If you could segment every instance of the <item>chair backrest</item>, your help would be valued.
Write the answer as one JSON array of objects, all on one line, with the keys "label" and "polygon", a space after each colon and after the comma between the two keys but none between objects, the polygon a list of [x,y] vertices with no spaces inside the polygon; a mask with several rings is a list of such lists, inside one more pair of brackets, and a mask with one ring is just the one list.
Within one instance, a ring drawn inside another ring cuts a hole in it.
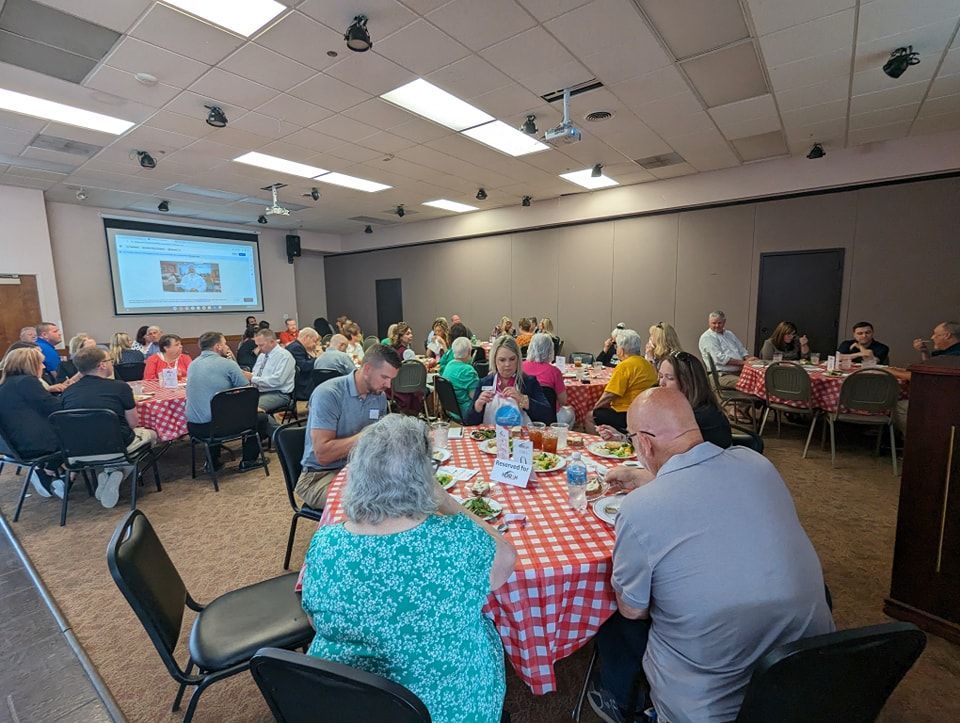
[{"label": "chair backrest", "polygon": [[768,400],[774,401],[781,400],[806,402],[809,407],[811,399],[811,387],[809,375],[799,364],[788,362],[774,362],[765,368],[765,389]]},{"label": "chair backrest", "polygon": [[887,699],[924,649],[926,637],[915,625],[908,623],[890,623],[807,638],[775,648],[761,658],[752,675],[737,719],[737,723],[757,723],[771,721],[782,723],[826,723],[836,721],[864,722],[874,721]]},{"label": "chair backrest", "polygon": [[173,654],[180,634],[188,592],[183,581],[148,519],[141,510],[133,510],[126,514],[116,528],[107,548],[107,562],[112,578],[140,621],[171,674],[180,671]]},{"label": "chair backrest", "polygon": [[719,378],[719,374],[712,356],[710,353],[705,353],[708,373],[715,393],[721,396],[722,392],[722,389]]},{"label": "chair backrest", "polygon": [[444,377],[438,375],[434,381],[436,392],[442,407],[447,416],[457,421],[461,421],[461,410],[452,383]]},{"label": "chair backrest", "polygon": [[342,376],[338,371],[334,370],[313,369],[311,376],[312,384],[314,389],[321,384],[328,380]]},{"label": "chair backrest", "polygon": [[376,336],[371,335],[364,338],[363,342],[362,347],[365,352],[371,347],[381,342]]},{"label": "chair backrest", "polygon": [[[389,721],[393,723],[429,723],[431,719],[429,712],[421,700],[405,687],[385,678],[341,664],[294,652],[272,648],[263,648],[254,655],[250,664],[251,673],[274,717],[280,723],[367,723],[371,721]],[[304,705],[309,700],[322,701],[322,705]]]},{"label": "chair backrest", "polygon": [[554,336],[553,339],[555,356],[560,356],[562,351],[564,340],[558,337]]},{"label": "chair backrest", "polygon": [[114,365],[115,378],[127,382],[139,381],[143,379],[145,366],[145,362],[142,361],[138,362],[132,362]]},{"label": "chair backrest", "polygon": [[489,362],[485,361],[479,362],[475,361],[472,365],[481,379],[485,377],[489,374]]},{"label": "chair backrest", "polygon": [[525,360],[527,356],[528,350],[529,349],[528,345],[525,345],[520,347],[520,358],[521,360]]},{"label": "chair backrest", "polygon": [[552,387],[542,386],[541,388],[544,395],[551,409],[556,409],[557,397],[556,391]]},{"label": "chair backrest", "polygon": [[256,429],[258,416],[257,408],[259,397],[259,392],[256,387],[249,386],[229,389],[218,393],[210,400],[211,416],[210,436],[223,438],[237,435],[247,430]]},{"label": "chair backrest", "polygon": [[472,360],[474,364],[487,361],[487,355],[485,350],[482,346],[474,347]]},{"label": "chair backrest", "polygon": [[893,375],[882,369],[861,369],[851,374],[843,381],[839,395],[838,412],[848,411],[891,415],[896,405],[899,395],[899,383]]},{"label": "chair backrest", "polygon": [[119,419],[113,411],[104,409],[73,409],[54,412],[49,418],[60,444],[64,457],[80,457],[94,455],[108,455],[125,456],[126,448]]},{"label": "chair backrest", "polygon": [[285,482],[289,502],[295,511],[299,509],[293,494],[295,486],[300,476],[302,470],[301,463],[305,447],[306,429],[298,422],[293,422],[282,426],[276,429],[273,435],[273,444],[278,456]]},{"label": "chair backrest", "polygon": [[580,352],[574,351],[566,355],[568,362],[573,362],[573,358],[577,356],[581,357],[582,363],[589,365],[593,364],[595,358],[593,353],[587,352]]},{"label": "chair backrest", "polygon": [[427,392],[426,383],[427,375],[426,368],[423,364],[415,360],[403,361],[396,377],[393,379],[392,386],[395,393]]}]

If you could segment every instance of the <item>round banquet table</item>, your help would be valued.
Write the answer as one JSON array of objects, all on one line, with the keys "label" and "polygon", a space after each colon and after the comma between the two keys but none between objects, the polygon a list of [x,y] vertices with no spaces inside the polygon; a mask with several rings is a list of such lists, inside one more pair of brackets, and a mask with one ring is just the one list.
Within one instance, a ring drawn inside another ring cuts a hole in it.
[{"label": "round banquet table", "polygon": [[140,420],[140,426],[156,431],[159,441],[172,441],[188,433],[185,413],[186,403],[186,396],[185,385],[172,389],[161,387],[158,381],[142,381],[140,382],[131,382],[131,387],[135,384],[141,384],[144,392],[155,396],[136,402]]},{"label": "round banquet table", "polygon": [[[521,513],[527,516],[525,525],[512,521],[505,537],[517,548],[518,558],[515,572],[507,582],[489,595],[483,612],[495,622],[507,655],[521,679],[538,695],[557,690],[553,664],[586,644],[618,607],[610,581],[614,535],[613,527],[596,518],[589,508],[582,514],[569,509],[564,469],[550,473],[541,473],[524,489],[501,484],[494,485],[489,496],[503,503],[503,514]],[[449,490],[451,494],[468,498],[467,486],[480,478],[488,479],[495,457],[482,452],[465,428],[463,439],[450,439],[452,458],[443,464],[480,470],[479,474]],[[340,500],[347,477],[347,468],[332,481],[320,526],[344,521]],[[588,464],[612,468],[616,462],[582,453]],[[582,435],[587,444],[600,438]]]},{"label": "round banquet table", "polygon": [[[825,366],[803,365],[810,378],[812,402],[813,406],[828,412],[836,412],[839,400],[840,390],[843,382],[851,372],[845,372],[838,376],[827,376]],[[739,380],[736,386],[737,390],[766,399],[765,380],[766,365],[754,364],[745,364],[742,368]],[[908,397],[909,382],[904,380],[899,380],[900,390],[900,400]],[[804,403],[777,399],[777,403],[782,403],[788,406],[803,407]]]},{"label": "round banquet table", "polygon": [[[583,424],[602,394],[607,383],[615,369],[604,366],[598,373],[591,366],[588,373],[589,383],[584,385],[578,378],[564,377],[564,384],[567,395],[567,404],[573,407],[576,417],[576,424]],[[571,364],[566,367],[565,374],[570,374],[579,371]]]}]

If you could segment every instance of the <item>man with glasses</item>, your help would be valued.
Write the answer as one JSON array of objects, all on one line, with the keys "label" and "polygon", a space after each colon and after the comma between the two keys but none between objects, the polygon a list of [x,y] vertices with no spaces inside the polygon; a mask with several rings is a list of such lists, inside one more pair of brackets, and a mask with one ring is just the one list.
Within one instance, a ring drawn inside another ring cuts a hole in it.
[{"label": "man with glasses", "polygon": [[619,609],[601,628],[596,638],[601,666],[587,696],[593,708],[604,721],[629,720],[642,706],[635,689],[642,665],[659,718],[674,721],[735,719],[755,663],[771,648],[809,636],[832,632],[835,626],[827,603],[819,560],[798,519],[789,491],[774,466],[765,457],[743,447],[720,448],[703,440],[688,400],[677,389],[655,388],[640,394],[628,411],[628,432],[651,479],[629,478],[616,469],[607,474],[607,480],[632,490],[623,501],[616,523],[612,581]]}]

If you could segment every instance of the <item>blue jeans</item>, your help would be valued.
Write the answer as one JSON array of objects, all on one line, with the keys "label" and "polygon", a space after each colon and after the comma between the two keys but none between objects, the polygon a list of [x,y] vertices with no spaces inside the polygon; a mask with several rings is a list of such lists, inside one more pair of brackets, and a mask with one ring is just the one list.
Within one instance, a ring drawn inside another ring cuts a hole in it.
[{"label": "blue jeans", "polygon": [[600,628],[595,638],[600,662],[600,686],[613,695],[622,711],[627,715],[636,709],[642,709],[644,699],[639,690],[639,682],[642,678],[642,661],[646,648],[651,620],[629,620],[616,611]]}]

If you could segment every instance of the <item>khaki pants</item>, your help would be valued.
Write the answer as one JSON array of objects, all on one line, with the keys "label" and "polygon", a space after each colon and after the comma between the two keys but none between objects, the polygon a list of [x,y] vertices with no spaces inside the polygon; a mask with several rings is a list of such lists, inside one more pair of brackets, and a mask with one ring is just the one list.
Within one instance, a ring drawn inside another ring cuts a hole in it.
[{"label": "khaki pants", "polygon": [[908,410],[908,400],[899,400],[894,411],[894,427],[905,436],[906,434]]},{"label": "khaki pants", "polygon": [[719,372],[719,383],[721,388],[727,389],[731,389],[735,388],[740,378],[738,374],[730,372]]},{"label": "khaki pants", "polygon": [[324,509],[328,488],[340,469],[319,471],[304,469],[301,474],[295,486],[295,491],[305,504],[315,509]]}]

